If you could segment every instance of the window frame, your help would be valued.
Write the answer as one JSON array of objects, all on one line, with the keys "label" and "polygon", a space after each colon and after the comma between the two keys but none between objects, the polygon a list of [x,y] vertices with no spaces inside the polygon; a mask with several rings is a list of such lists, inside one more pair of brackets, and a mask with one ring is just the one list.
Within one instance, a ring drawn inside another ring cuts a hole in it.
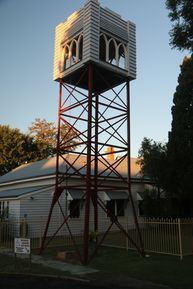
[{"label": "window frame", "polygon": [[[116,217],[125,217],[125,200],[123,199],[114,199],[112,200],[113,199],[106,201],[107,217],[111,217],[111,213]],[[108,206],[111,211],[109,214],[108,210]],[[121,203],[122,201],[122,205]]]},{"label": "window frame", "polygon": [[9,217],[9,201],[8,201],[2,200],[4,201],[0,201],[0,218],[4,219],[8,219]]},{"label": "window frame", "polygon": [[69,209],[69,214],[70,218],[75,219],[79,219],[81,214],[81,199],[72,199],[74,200],[70,200],[69,202],[68,211]]}]

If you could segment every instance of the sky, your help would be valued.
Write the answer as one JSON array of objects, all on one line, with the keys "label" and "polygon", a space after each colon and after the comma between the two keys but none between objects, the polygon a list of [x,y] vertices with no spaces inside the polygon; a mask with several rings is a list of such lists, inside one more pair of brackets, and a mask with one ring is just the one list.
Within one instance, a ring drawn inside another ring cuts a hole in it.
[{"label": "sky", "polygon": [[[54,48],[54,36],[55,26],[66,19],[71,13],[83,6],[86,0],[0,0],[0,124],[20,129],[20,131],[26,133],[29,126],[37,117],[49,121],[57,122],[57,108],[58,84],[52,80]],[[173,97],[177,84],[177,79],[180,72],[180,65],[187,52],[180,52],[170,48],[169,43],[169,33],[171,26],[164,0],[99,0],[101,6],[110,8],[122,16],[123,20],[130,20],[136,24],[137,34],[137,79],[131,82],[131,156],[137,156],[143,138],[147,137],[156,141],[166,142],[171,125],[171,109]]]}]

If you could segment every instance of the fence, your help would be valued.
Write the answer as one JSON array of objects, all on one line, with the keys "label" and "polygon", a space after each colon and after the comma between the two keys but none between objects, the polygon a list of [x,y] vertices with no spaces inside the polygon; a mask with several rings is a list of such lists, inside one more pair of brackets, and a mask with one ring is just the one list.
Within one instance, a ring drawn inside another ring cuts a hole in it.
[{"label": "fence", "polygon": [[[14,238],[31,238],[31,248],[36,249],[40,248],[42,243],[42,239],[47,220],[41,217],[37,217],[32,219],[13,220],[5,221],[0,221],[0,246],[9,248],[13,248],[14,244]],[[53,241],[49,243],[49,246],[55,247],[60,246],[65,246],[67,247],[72,245],[73,243],[66,227],[63,226],[61,230],[57,234]],[[71,225],[72,232],[75,239],[77,243],[82,243],[82,230],[80,230],[80,221],[76,220],[72,220]],[[53,219],[49,227],[47,241],[48,242],[51,237],[59,227],[63,221],[57,219]]]},{"label": "fence", "polygon": [[[140,219],[139,224],[145,251],[179,256],[181,259],[187,255],[193,255],[193,219]],[[40,248],[46,220],[40,217],[32,220],[10,221],[0,221],[0,246],[3,246],[13,248],[14,237],[27,237],[31,239],[32,248]],[[134,249],[134,247],[123,232],[119,231],[114,225],[111,231],[104,240],[103,245],[130,249]],[[68,247],[73,244],[67,229],[64,226],[58,233],[54,239],[55,240],[48,245],[53,247],[60,246]],[[70,227],[77,244],[81,244],[83,239],[83,222],[75,219],[71,221]],[[122,218],[121,222],[124,228],[135,242],[139,244],[138,236],[133,223],[128,223],[126,219]],[[98,234],[98,238],[102,237],[103,233],[110,223],[110,220],[107,219],[100,222],[100,229]],[[50,237],[60,224],[56,219],[52,221],[49,233]]]},{"label": "fence", "polygon": [[146,251],[151,252],[161,253],[175,255],[180,256],[181,260],[184,256],[193,254],[193,219],[183,219],[177,218],[179,219],[148,219],[144,220],[144,227],[142,230],[142,235],[144,244]]},{"label": "fence", "polygon": [[[181,259],[185,256],[189,255],[193,255],[193,219],[182,219],[179,218],[175,219],[143,219],[139,221],[145,252],[152,252],[179,256]],[[133,235],[134,240],[136,235],[136,230],[130,230],[130,234]],[[131,244],[127,244],[127,248],[132,248]]]}]

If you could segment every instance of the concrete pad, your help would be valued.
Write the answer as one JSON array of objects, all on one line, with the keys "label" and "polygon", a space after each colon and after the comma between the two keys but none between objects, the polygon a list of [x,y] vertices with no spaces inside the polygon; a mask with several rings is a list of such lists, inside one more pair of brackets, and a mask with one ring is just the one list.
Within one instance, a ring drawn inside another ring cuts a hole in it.
[{"label": "concrete pad", "polygon": [[79,265],[75,265],[67,263],[68,262],[63,262],[55,260],[48,259],[38,255],[32,255],[32,262],[34,263],[41,264],[48,267],[62,271],[70,272],[71,274],[76,275],[83,275],[91,273],[95,273],[99,271],[98,270],[83,266]]}]

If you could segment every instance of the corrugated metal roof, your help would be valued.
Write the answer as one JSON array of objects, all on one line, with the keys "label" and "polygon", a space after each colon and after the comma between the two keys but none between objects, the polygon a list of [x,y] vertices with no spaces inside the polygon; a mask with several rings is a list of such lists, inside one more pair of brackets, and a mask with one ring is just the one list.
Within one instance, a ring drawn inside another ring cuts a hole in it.
[{"label": "corrugated metal roof", "polygon": [[0,193],[0,198],[8,198],[19,197],[19,196],[34,192],[38,191],[47,187],[48,186],[38,186],[40,187],[35,187],[23,188],[7,190],[5,190],[1,192]]},{"label": "corrugated metal roof", "polygon": [[[8,173],[0,177],[0,186],[7,183],[19,181],[31,180],[35,178],[39,178],[53,176],[55,175],[56,167],[56,157],[52,157],[47,159],[22,165]],[[70,174],[74,176],[78,176],[78,173],[76,173],[76,169],[81,175],[86,175],[86,156],[81,156],[77,158],[78,155],[70,154],[64,157],[64,159],[60,159],[60,167],[59,172],[64,173],[67,169],[68,174]],[[100,177],[108,176],[109,178],[113,178],[117,177],[113,170],[109,171],[109,160],[106,164],[104,158],[101,162],[100,159],[98,165],[99,172],[102,172]],[[140,168],[136,163],[136,159],[131,157],[131,177],[141,179]],[[124,177],[127,177],[127,159],[125,158],[118,166],[116,162],[116,171]],[[92,163],[92,170],[91,174],[94,174],[94,163]],[[74,165],[69,169],[67,162],[70,163]],[[114,161],[111,161],[112,165]],[[65,160],[66,157],[67,163]]]},{"label": "corrugated metal roof", "polygon": [[[50,158],[22,165],[8,173],[0,177],[0,184],[19,180],[32,179],[37,177],[41,177],[55,175],[56,167],[56,159],[57,158],[54,157]],[[65,163],[61,161],[60,170],[61,172],[65,172]]]},{"label": "corrugated metal roof", "polygon": [[54,174],[55,168],[55,162],[52,157],[51,159],[46,159],[39,161],[22,165],[8,173],[0,177],[0,183],[8,182],[16,180],[22,180],[30,178],[39,177],[43,176],[48,175]]}]

